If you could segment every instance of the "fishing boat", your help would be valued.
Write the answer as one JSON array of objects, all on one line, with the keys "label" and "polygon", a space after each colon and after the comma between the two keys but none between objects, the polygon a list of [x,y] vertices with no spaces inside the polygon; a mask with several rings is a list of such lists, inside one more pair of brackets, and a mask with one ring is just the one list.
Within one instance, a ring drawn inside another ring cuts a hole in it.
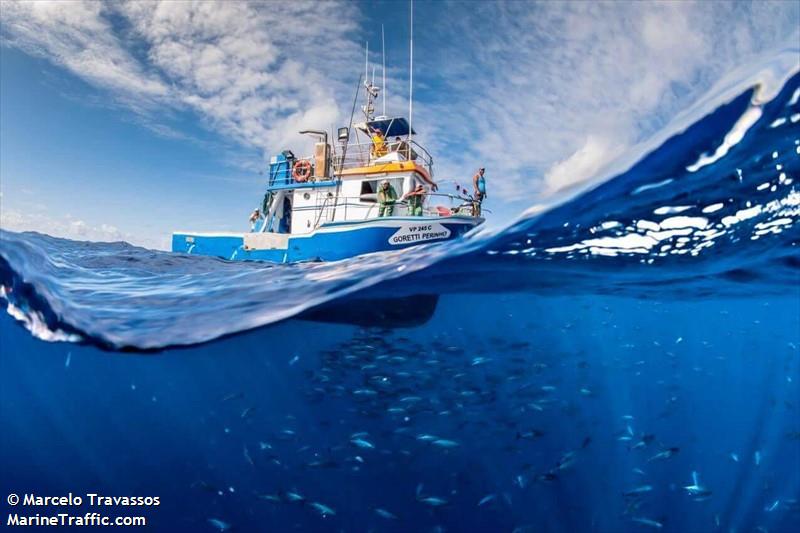
[{"label": "fishing boat", "polygon": [[[230,260],[244,260],[286,263],[309,261],[334,261],[369,253],[408,248],[423,244],[453,240],[463,235],[483,222],[479,204],[458,185],[455,194],[446,194],[438,190],[434,177],[433,159],[427,150],[416,141],[410,118],[401,117],[375,116],[375,103],[380,90],[375,84],[373,69],[372,82],[365,76],[358,82],[359,92],[364,89],[363,122],[353,124],[357,91],[349,125],[336,130],[336,142],[332,142],[333,131],[307,130],[298,133],[313,137],[312,155],[299,157],[287,149],[271,158],[264,196],[251,215],[249,231],[233,233],[203,233],[177,230],[172,237],[172,251],[195,255],[213,256]],[[381,202],[382,188],[392,191],[390,197],[397,198],[387,206],[385,192]]]}]

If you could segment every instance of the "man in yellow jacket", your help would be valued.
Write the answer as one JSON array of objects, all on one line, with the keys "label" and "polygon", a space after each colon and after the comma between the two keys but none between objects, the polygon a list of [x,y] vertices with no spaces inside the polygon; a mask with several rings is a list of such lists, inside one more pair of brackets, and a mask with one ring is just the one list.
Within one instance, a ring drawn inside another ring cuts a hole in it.
[{"label": "man in yellow jacket", "polygon": [[378,158],[389,153],[386,146],[385,137],[381,130],[374,127],[372,137],[372,152],[373,158]]}]

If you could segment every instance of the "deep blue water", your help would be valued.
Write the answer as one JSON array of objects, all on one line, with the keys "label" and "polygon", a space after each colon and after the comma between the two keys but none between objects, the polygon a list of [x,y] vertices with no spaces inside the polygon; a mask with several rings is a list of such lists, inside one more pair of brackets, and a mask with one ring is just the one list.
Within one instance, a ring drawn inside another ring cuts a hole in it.
[{"label": "deep blue water", "polygon": [[[800,100],[800,75],[794,74],[767,102],[750,86],[641,158],[627,171],[546,212],[528,215],[503,231],[454,243],[325,264],[279,265],[233,263],[146,250],[123,243],[79,243],[32,233],[0,232],[0,282],[6,311],[0,319],[0,488],[7,493],[160,496],[159,507],[99,509],[110,516],[145,514],[153,531],[540,531],[789,532],[800,528]],[[19,512],[55,514],[55,509],[16,508]]]}]

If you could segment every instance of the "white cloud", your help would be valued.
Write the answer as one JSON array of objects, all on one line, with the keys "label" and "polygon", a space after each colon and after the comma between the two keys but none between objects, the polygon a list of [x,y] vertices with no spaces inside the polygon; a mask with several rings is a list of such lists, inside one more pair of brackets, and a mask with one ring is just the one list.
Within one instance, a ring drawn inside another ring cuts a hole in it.
[{"label": "white cloud", "polygon": [[[507,199],[559,194],[605,176],[613,161],[655,135],[684,110],[699,100],[726,72],[758,59],[758,54],[787,44],[797,46],[800,6],[791,2],[734,4],[673,2],[606,3],[512,3],[452,4],[446,10],[453,16],[450,24],[443,26],[442,42],[458,43],[458,48],[436,47],[421,70],[432,72],[445,83],[440,101],[420,105],[428,116],[443,117],[430,137],[439,158],[440,173],[455,173],[484,164],[492,179],[490,190]],[[445,146],[459,146],[467,149],[444,151]],[[486,31],[489,26],[503,31]]]},{"label": "white cloud", "polygon": [[113,32],[109,21],[104,15],[107,6],[100,2],[82,1],[64,2],[43,0],[32,2],[4,2],[0,15],[4,32],[12,43],[30,53],[46,57],[60,64],[95,85],[116,91],[127,97],[146,99],[167,96],[168,88],[157,76],[146,73],[138,62],[127,52]]},{"label": "white cloud", "polygon": [[350,65],[358,64],[359,46],[348,37],[359,17],[351,4],[331,2],[318,3],[174,2],[148,2],[126,1],[111,3],[88,1],[55,2],[39,1],[4,2],[0,17],[4,35],[10,44],[47,58],[94,85],[111,90],[119,101],[156,121],[164,108],[194,110],[211,128],[246,146],[267,150],[297,143],[297,130],[307,127],[327,127],[339,119],[339,107],[335,99]]}]

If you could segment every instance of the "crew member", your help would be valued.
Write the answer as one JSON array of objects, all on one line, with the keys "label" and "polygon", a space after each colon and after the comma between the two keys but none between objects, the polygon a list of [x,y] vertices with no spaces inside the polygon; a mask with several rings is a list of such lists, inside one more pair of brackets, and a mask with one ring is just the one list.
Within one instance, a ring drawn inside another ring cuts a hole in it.
[{"label": "crew member", "polygon": [[407,160],[411,160],[410,150],[408,143],[402,140],[400,136],[396,136],[394,142],[393,149],[400,154]]},{"label": "crew member", "polygon": [[398,197],[396,191],[391,185],[388,180],[382,180],[377,196],[379,204],[378,217],[385,217],[393,216],[395,203]]},{"label": "crew member", "polygon": [[405,194],[403,198],[407,201],[408,211],[408,216],[423,216],[423,209],[422,205],[425,198],[426,192],[422,184],[418,184],[415,189]]},{"label": "crew member", "polygon": [[378,158],[382,156],[387,154],[387,149],[384,135],[382,131],[378,128],[374,128],[372,135],[372,152],[373,158]]},{"label": "crew member", "polygon": [[258,208],[253,211],[253,212],[250,217],[249,220],[251,227],[251,231],[254,231],[257,223],[261,218],[261,214],[259,209]]},{"label": "crew member", "polygon": [[473,211],[473,216],[481,216],[481,207],[482,201],[486,198],[487,194],[486,193],[485,168],[481,167],[473,177],[474,192]]}]

